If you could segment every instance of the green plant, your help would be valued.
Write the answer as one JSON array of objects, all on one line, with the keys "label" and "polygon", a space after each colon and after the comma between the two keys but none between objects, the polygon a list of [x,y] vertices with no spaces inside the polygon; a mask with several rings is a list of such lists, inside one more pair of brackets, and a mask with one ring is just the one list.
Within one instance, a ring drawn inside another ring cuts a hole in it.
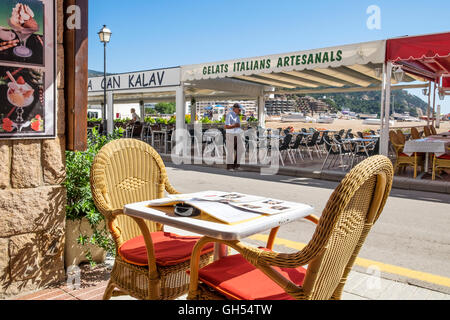
[{"label": "green plant", "polygon": [[177,117],[173,116],[168,120],[168,123],[167,124],[171,125],[176,124],[176,118]]},{"label": "green plant", "polygon": [[168,124],[168,120],[163,118],[157,118],[156,121],[157,124],[163,124],[167,125]]},{"label": "green plant", "polygon": [[250,122],[248,123],[253,122],[258,122],[258,119],[255,117],[251,116],[247,119],[247,122]]},{"label": "green plant", "polygon": [[203,124],[210,124],[213,122],[207,117],[203,117],[200,122]]},{"label": "green plant", "polygon": [[144,120],[145,123],[154,124],[156,123],[156,120],[154,118],[150,117],[146,117]]},{"label": "green plant", "polygon": [[[67,196],[66,215],[67,219],[75,221],[84,218],[88,221],[93,232],[91,237],[81,233],[78,239],[78,243],[82,245],[89,243],[104,249],[111,254],[115,254],[115,248],[114,243],[109,234],[105,224],[101,227],[104,218],[97,209],[93,201],[90,186],[90,171],[93,160],[100,149],[109,142],[122,137],[124,130],[120,128],[116,129],[111,135],[103,136],[94,128],[91,135],[88,139],[88,149],[83,152],[78,152],[66,151],[66,172],[67,176],[64,184],[67,190]],[[86,251],[86,257],[92,266],[96,266],[92,258],[91,253],[88,248]]]}]

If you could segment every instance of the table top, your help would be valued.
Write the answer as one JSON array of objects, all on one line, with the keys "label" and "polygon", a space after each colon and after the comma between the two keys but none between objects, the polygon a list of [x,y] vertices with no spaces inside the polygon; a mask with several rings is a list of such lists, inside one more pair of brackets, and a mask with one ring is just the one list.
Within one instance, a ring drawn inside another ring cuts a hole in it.
[{"label": "table top", "polygon": [[293,210],[287,212],[271,215],[263,215],[255,219],[237,224],[230,225],[224,223],[202,220],[201,216],[197,217],[184,217],[176,216],[173,212],[173,207],[148,207],[149,200],[142,202],[125,205],[124,212],[127,215],[157,222],[173,227],[222,240],[240,240],[255,234],[272,229],[308,216],[313,212],[314,208],[308,205],[299,203],[299,207]]},{"label": "table top", "polygon": [[347,142],[372,142],[376,140],[377,139],[369,138],[350,138],[346,139],[342,139],[342,141]]},{"label": "table top", "polygon": [[439,136],[431,136],[426,138],[406,141],[403,152],[409,156],[416,152],[427,153],[434,153],[438,157],[444,154],[448,153],[448,147],[450,147],[450,138],[443,137]]}]

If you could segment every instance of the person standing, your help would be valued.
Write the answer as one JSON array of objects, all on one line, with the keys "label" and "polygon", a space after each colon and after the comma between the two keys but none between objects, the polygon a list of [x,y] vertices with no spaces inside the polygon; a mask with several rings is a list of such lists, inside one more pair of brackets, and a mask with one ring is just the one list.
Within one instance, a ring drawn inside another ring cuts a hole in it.
[{"label": "person standing", "polygon": [[240,118],[242,107],[237,103],[233,106],[233,110],[226,115],[225,125],[226,133],[226,156],[227,170],[232,171],[241,170],[239,165],[242,161],[245,151],[243,139],[242,135],[243,131],[241,127],[241,123]]}]

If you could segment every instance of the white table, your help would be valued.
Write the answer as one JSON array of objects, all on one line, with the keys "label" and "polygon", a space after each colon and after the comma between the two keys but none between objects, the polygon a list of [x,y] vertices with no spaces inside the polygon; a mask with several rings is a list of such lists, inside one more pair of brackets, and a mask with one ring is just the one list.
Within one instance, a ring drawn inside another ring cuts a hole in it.
[{"label": "white table", "polygon": [[[280,226],[311,215],[314,209],[310,205],[299,204],[300,207],[288,212],[271,215],[261,215],[261,217],[253,220],[237,224],[231,225],[202,220],[197,217],[182,217],[176,216],[173,212],[173,207],[148,207],[149,200],[144,202],[136,203],[125,205],[124,210],[124,214],[134,217],[149,220],[169,226],[221,240],[240,240],[261,232],[279,227]],[[215,247],[216,257],[225,255],[224,247],[219,245]]]},{"label": "white table", "polygon": [[416,178],[421,179],[425,173],[427,173],[429,169],[429,155],[430,153],[434,154],[438,157],[443,155],[447,153],[448,147],[450,147],[450,138],[439,136],[432,136],[422,139],[410,140],[406,142],[403,151],[406,155],[410,156],[416,153],[426,153],[425,162],[425,172]]}]

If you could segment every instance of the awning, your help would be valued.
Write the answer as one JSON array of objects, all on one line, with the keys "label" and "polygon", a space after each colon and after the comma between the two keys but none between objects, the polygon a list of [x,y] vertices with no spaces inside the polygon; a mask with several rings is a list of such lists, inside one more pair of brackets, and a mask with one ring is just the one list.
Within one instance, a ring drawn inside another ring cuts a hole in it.
[{"label": "awning", "polygon": [[442,77],[446,77],[450,76],[450,33],[441,33],[437,34],[399,38],[387,40],[386,49],[386,60],[401,66],[404,71],[410,74],[421,77],[427,80],[433,81],[437,81]]},{"label": "awning", "polygon": [[[385,61],[386,47],[386,41],[382,40],[342,46],[272,55],[202,64],[183,66],[181,78],[183,82],[202,81],[210,79],[232,78],[267,86],[286,89],[293,89],[297,88],[306,89],[357,87],[367,88],[371,86],[379,86],[381,82],[381,72],[382,66]],[[410,78],[405,81],[415,81]]]}]

